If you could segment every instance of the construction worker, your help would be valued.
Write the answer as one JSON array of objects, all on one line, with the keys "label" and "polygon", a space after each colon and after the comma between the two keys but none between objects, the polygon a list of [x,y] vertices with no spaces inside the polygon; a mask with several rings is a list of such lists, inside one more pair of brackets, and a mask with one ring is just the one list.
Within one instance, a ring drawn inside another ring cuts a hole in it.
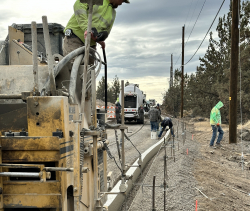
[{"label": "construction worker", "polygon": [[159,110],[155,107],[157,106],[155,104],[149,111],[148,113],[150,121],[151,127],[151,131],[156,131],[157,129],[158,122],[159,118],[161,118]]},{"label": "construction worker", "polygon": [[[157,128],[158,134],[159,132],[159,124],[161,123],[162,119],[160,117],[158,120]],[[159,103],[158,102],[156,107],[159,111],[161,116],[161,111]]]},{"label": "construction worker", "polygon": [[173,124],[171,118],[167,117],[165,117],[163,121],[161,123],[162,128],[158,136],[160,138],[162,134],[165,129],[167,130],[170,129],[171,131],[171,135],[173,135],[174,137],[172,126],[173,128]]},{"label": "construction worker", "polygon": [[159,103],[157,103],[157,108],[160,112],[160,116],[161,115],[161,111]]},{"label": "construction worker", "polygon": [[117,124],[120,123],[121,123],[121,114],[120,116],[121,110],[121,105],[119,101],[119,98],[117,98],[117,101],[115,103],[115,108],[116,118]]},{"label": "construction worker", "polygon": [[213,134],[212,132],[212,137],[210,143],[210,147],[213,147],[215,139],[216,139],[217,133],[218,131],[219,133],[219,135],[217,139],[216,144],[218,146],[220,146],[220,141],[222,140],[224,132],[223,131],[221,127],[221,116],[220,111],[219,109],[223,107],[223,104],[220,100],[216,105],[216,106],[212,108],[210,115],[210,124],[212,128]]},{"label": "construction worker", "polygon": [[[129,0],[103,0],[103,5],[94,5],[93,10],[91,40],[90,46],[96,50],[96,43],[99,43],[104,50],[105,47],[105,41],[109,34],[113,25],[116,15],[116,10],[114,10],[124,2],[126,3],[130,3]],[[80,47],[84,46],[86,35],[87,37],[88,15],[88,4],[79,2],[81,0],[76,0],[74,7],[74,13],[70,19],[64,31],[65,33],[65,37],[63,43],[63,53],[65,57],[68,54],[72,51]]]}]

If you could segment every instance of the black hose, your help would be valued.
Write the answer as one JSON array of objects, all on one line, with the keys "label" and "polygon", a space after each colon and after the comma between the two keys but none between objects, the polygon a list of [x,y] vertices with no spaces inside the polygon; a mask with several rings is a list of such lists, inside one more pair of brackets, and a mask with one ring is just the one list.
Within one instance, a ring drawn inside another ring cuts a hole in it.
[{"label": "black hose", "polygon": [[103,54],[105,65],[105,111],[107,114],[107,66],[106,53],[104,48],[103,50]]}]

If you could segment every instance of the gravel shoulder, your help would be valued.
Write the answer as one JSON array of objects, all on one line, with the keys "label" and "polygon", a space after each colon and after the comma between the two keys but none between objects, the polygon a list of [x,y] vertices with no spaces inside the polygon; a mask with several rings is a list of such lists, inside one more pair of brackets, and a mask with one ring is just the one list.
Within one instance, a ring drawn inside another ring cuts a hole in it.
[{"label": "gravel shoulder", "polygon": [[[172,141],[169,142],[166,148],[167,157],[167,174],[166,205],[166,210],[195,210],[197,201],[198,211],[210,211],[225,210],[229,211],[250,210],[249,193],[250,193],[249,172],[249,167],[247,167],[250,158],[249,149],[250,142],[238,140],[238,144],[228,144],[229,140],[229,136],[228,125],[222,125],[224,132],[224,137],[222,141],[222,147],[214,149],[209,147],[209,143],[212,133],[209,121],[196,122],[186,121],[186,140],[183,144],[181,133],[181,123],[175,119],[174,124],[176,133],[175,144],[175,160],[171,154]],[[163,147],[157,157],[148,164],[147,168],[143,171],[142,176],[134,185],[133,189],[127,198],[121,209],[133,211],[142,210],[152,210],[152,190],[153,176],[156,176],[156,196],[155,200],[156,210],[164,210],[164,191],[163,187],[164,177],[164,159],[165,151]],[[179,149],[178,151],[177,132],[178,125],[178,132]],[[241,165],[242,160],[245,164],[243,170]],[[244,161],[241,157],[243,151]]]}]

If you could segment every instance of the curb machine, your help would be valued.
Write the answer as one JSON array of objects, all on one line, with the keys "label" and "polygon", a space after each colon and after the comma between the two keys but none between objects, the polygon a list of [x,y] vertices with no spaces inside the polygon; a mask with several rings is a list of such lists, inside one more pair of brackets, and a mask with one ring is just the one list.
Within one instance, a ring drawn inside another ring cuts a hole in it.
[{"label": "curb machine", "polygon": [[[107,157],[108,143],[105,124],[97,125],[95,95],[95,80],[101,68],[102,61],[98,53],[89,52],[96,57],[95,65],[88,67],[90,35],[93,4],[102,4],[102,0],[83,0],[84,3],[89,3],[89,22],[86,46],[77,49],[64,57],[61,56],[63,32],[58,24],[47,24],[47,17],[43,16],[43,25],[32,22],[30,26],[25,25],[10,27],[8,37],[0,49],[0,147],[0,210],[41,210],[84,211],[103,210],[102,205],[107,199],[108,189],[112,184],[111,173],[107,176]],[[123,141],[126,127],[122,124],[114,127],[116,129],[121,129]],[[121,192],[126,192],[125,179],[122,179]],[[123,154],[122,169],[125,169],[124,158],[124,143],[122,149]],[[25,44],[32,41],[32,48]],[[125,171],[123,170],[122,178],[125,178]],[[80,65],[84,56],[84,65]],[[71,60],[75,58],[73,64]]]},{"label": "curb machine", "polygon": [[[145,96],[141,90],[139,89],[139,85],[137,84],[128,84],[124,89],[124,108],[124,115],[125,121],[137,121],[137,123],[145,124],[144,123],[144,108],[146,104],[146,101]],[[123,102],[121,95],[123,93],[120,93],[119,98],[120,102]]]}]

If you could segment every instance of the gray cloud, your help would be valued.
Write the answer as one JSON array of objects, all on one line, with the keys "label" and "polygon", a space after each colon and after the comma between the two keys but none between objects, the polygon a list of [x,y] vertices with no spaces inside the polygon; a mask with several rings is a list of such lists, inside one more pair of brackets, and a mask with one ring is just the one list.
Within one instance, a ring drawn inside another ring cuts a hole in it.
[{"label": "gray cloud", "polygon": [[[13,23],[9,23],[9,20],[14,17],[17,17],[17,13],[14,11],[4,10],[6,9],[0,8],[0,29],[1,33],[0,36],[0,40],[5,40],[6,37],[8,33],[8,25],[10,25]],[[3,3],[1,0],[1,4]]]},{"label": "gray cloud", "polygon": [[[131,0],[131,5],[125,4],[117,8],[117,17],[110,35],[106,42],[106,51],[108,63],[108,73],[109,79],[113,79],[115,75],[124,80],[136,78],[151,77],[157,82],[156,78],[169,77],[169,73],[171,58],[171,54],[173,54],[175,68],[179,68],[181,64],[181,57],[179,57],[181,53],[182,31],[182,27],[185,23],[186,28],[185,35],[185,40],[187,40],[194,23],[199,13],[204,1],[198,0],[177,0],[173,1],[167,0],[159,0],[155,1],[149,0]],[[223,0],[208,0],[206,3],[189,40],[185,47],[185,63],[189,60],[201,42],[214,18]],[[0,40],[6,39],[7,31],[7,27],[12,24],[13,16],[18,19],[24,15],[18,7],[12,8],[12,3],[17,2],[12,0],[1,0],[1,4],[4,3],[5,7],[0,9],[0,30],[5,33],[0,34]],[[56,22],[66,26],[68,20],[73,13],[73,5],[74,1],[66,6],[59,0],[52,0],[61,8],[61,12],[54,12],[54,8],[50,7],[49,1],[45,0],[47,5],[48,10],[45,12],[50,22]],[[208,37],[194,57],[184,68],[187,73],[195,72],[196,68],[199,64],[199,57],[204,56],[208,43]],[[39,7],[33,7],[33,16],[25,14],[28,24],[33,20],[37,20],[41,23],[41,17],[39,11]],[[229,1],[226,1],[219,15],[221,17],[229,11]],[[219,20],[216,20],[212,28],[215,38],[217,33],[215,29]],[[169,88],[164,85],[161,90],[155,90],[158,94]],[[39,17],[34,16],[36,8]],[[102,76],[103,70],[98,78]],[[97,50],[102,54],[101,49]],[[21,2],[26,2],[23,0],[18,0]],[[139,83],[144,83],[142,79]],[[155,89],[151,85],[150,89]],[[150,99],[154,96],[148,96]],[[158,89],[162,86],[157,86]]]}]

